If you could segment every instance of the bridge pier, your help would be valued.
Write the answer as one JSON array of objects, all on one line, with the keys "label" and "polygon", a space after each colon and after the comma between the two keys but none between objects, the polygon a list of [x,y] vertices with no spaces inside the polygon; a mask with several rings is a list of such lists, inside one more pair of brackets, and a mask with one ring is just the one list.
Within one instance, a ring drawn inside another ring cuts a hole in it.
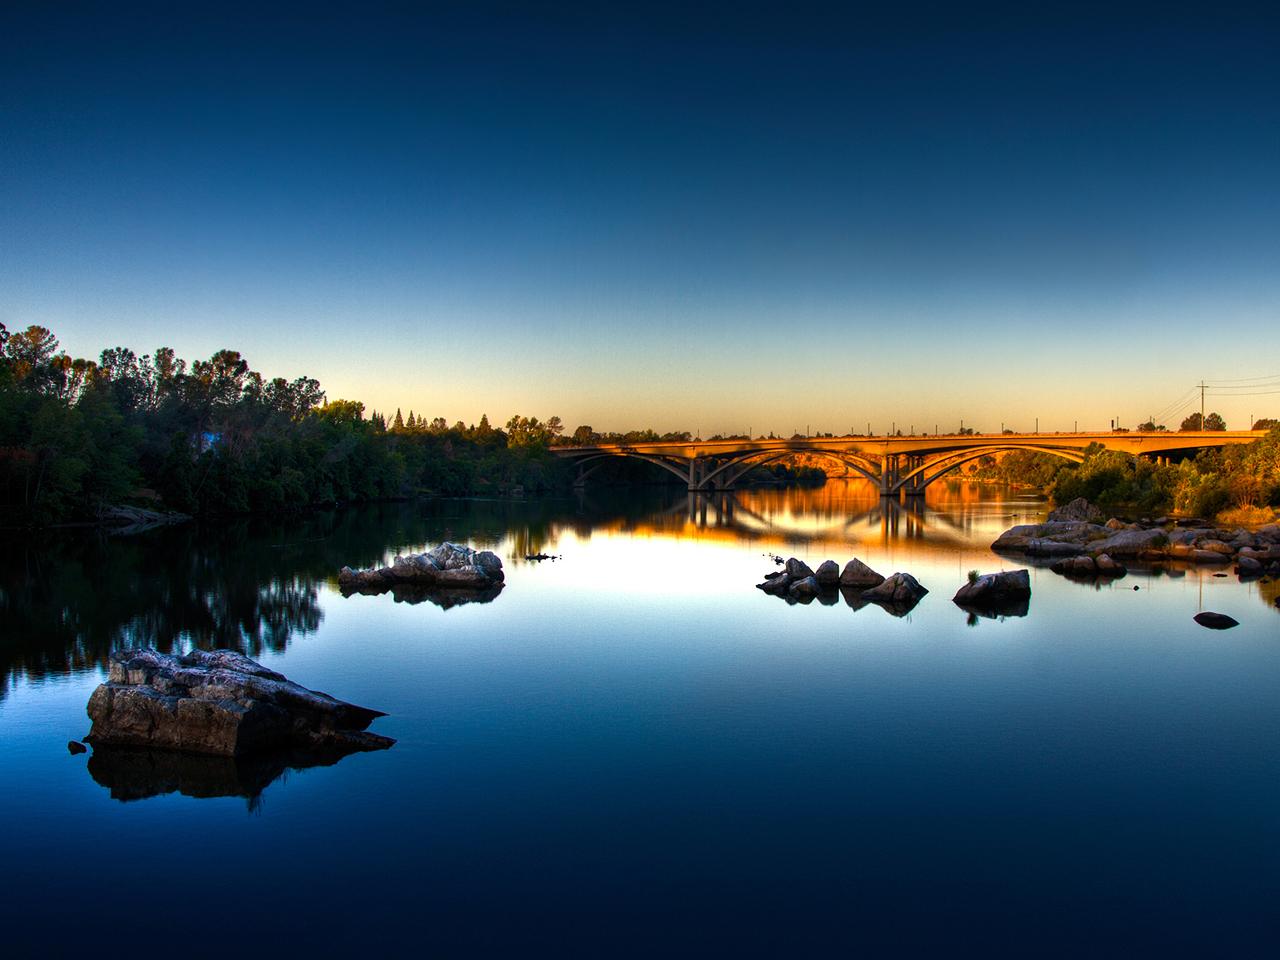
[{"label": "bridge pier", "polygon": [[886,454],[882,461],[881,471],[879,480],[880,494],[882,498],[894,496],[900,473],[900,456],[896,454]]},{"label": "bridge pier", "polygon": [[[923,497],[925,492],[924,474],[920,472],[911,476],[906,485],[905,492],[908,497]],[[908,472],[917,471],[924,463],[924,456],[913,455],[908,457]]]}]

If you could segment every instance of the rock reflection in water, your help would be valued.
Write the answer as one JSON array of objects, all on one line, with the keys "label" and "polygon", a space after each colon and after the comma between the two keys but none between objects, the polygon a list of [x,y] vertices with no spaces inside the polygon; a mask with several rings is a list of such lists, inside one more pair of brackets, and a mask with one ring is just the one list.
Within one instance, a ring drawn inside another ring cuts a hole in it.
[{"label": "rock reflection in water", "polygon": [[1029,598],[998,605],[978,606],[957,603],[956,606],[967,614],[967,621],[970,626],[976,625],[980,619],[1002,620],[1006,618],[1020,618],[1028,616],[1030,603]]},{"label": "rock reflection in water", "polygon": [[303,748],[257,753],[239,757],[226,757],[192,754],[169,750],[99,745],[88,759],[88,770],[95,782],[108,789],[113,799],[128,802],[175,793],[195,798],[244,797],[251,811],[261,804],[261,795],[268,786],[288,773],[318,766],[330,766],[357,750],[335,747],[320,750]]},{"label": "rock reflection in water", "polygon": [[454,607],[472,603],[490,603],[502,592],[503,584],[499,584],[483,589],[445,589],[429,586],[405,583],[387,587],[353,587],[343,586],[340,591],[345,598],[355,594],[373,596],[390,593],[396,603],[418,604],[428,602],[446,610]]}]

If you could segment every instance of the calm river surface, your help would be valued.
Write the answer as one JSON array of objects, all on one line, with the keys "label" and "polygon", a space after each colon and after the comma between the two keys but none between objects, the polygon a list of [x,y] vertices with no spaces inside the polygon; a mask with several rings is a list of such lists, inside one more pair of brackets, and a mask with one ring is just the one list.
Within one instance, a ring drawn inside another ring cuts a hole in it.
[{"label": "calm river surface", "polygon": [[[1019,567],[986,546],[1008,525],[1042,517],[1042,504],[992,487],[938,486],[921,512],[884,512],[867,486],[833,481],[818,491],[759,491],[691,504],[683,493],[589,491],[585,499],[527,502],[440,501],[345,510],[287,523],[248,522],[113,538],[93,532],[4,543],[0,571],[0,816],[6,841],[0,910],[7,956],[136,953],[254,955],[282,949],[384,955],[871,952],[1272,956],[1280,929],[1280,612],[1271,606],[1277,584],[1138,572],[1099,588],[1033,569],[1029,616],[972,619],[949,600],[969,571]],[[164,764],[103,771],[65,746],[88,731],[85,705],[112,647],[234,646],[298,682],[389,713],[371,729],[399,739],[393,749],[283,774],[223,765]],[[493,549],[504,559],[508,584],[495,601],[447,608],[337,592],[337,567],[369,565],[447,538]],[[817,562],[859,557],[881,572],[910,571],[932,592],[906,617],[844,603],[792,605],[754,590],[773,552]],[[1191,621],[1200,608],[1232,614],[1242,626],[1216,633]],[[527,563],[539,550],[561,559]]]}]

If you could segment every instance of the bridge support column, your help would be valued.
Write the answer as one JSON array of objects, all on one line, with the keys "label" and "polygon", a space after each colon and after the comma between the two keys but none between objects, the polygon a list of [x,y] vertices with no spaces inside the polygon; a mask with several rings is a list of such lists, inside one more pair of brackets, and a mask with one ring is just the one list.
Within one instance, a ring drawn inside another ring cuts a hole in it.
[{"label": "bridge support column", "polygon": [[[916,473],[908,482],[905,491],[908,497],[923,497],[925,489],[923,473]],[[908,472],[918,470],[923,464],[925,459],[921,456],[914,455],[908,458]]]},{"label": "bridge support column", "polygon": [[880,484],[880,497],[889,497],[894,495],[897,482],[900,474],[899,455],[895,454],[886,454],[883,459],[881,467]]},{"label": "bridge support column", "polygon": [[688,470],[688,484],[687,489],[691,492],[697,492],[700,490],[701,478],[703,474],[703,465],[700,459],[694,458],[689,461]]}]

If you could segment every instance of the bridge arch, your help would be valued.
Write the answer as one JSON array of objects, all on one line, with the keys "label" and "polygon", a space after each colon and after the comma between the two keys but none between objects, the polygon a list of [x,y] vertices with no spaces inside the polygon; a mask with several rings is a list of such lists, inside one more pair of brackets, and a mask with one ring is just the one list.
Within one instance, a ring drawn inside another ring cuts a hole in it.
[{"label": "bridge arch", "polygon": [[740,468],[726,477],[723,486],[732,486],[750,469],[792,457],[799,453],[825,457],[850,466],[874,484],[879,484],[880,476],[875,470],[874,465],[863,459],[844,452],[832,451],[807,451],[785,450],[783,451],[753,451],[726,461],[702,478],[702,484],[709,484],[722,474]]},{"label": "bridge arch", "polygon": [[[677,476],[683,482],[688,483],[690,479],[688,466],[692,461],[670,459],[658,456],[631,451],[598,453],[576,460],[580,472],[576,482],[581,482],[611,459],[636,459],[657,465]],[[594,461],[600,461],[593,466],[585,470],[580,469]]]},{"label": "bridge arch", "polygon": [[[961,466],[987,455],[1022,450],[1053,455],[1077,463],[1083,463],[1085,459],[1083,452],[1077,450],[1021,444],[1011,444],[998,446],[988,446],[952,452],[923,464],[902,476],[891,491],[896,493],[909,486],[921,490]],[[913,479],[918,477],[920,482],[912,484]]]}]

